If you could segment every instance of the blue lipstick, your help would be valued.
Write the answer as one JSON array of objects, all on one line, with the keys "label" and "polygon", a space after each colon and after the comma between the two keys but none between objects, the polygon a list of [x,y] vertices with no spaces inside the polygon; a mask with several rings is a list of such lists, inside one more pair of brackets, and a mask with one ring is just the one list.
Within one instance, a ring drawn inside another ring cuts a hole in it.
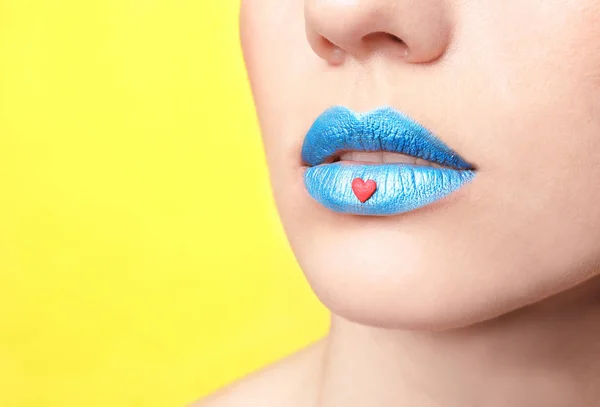
[{"label": "blue lipstick", "polygon": [[[364,114],[355,113],[344,107],[336,106],[327,110],[318,117],[306,135],[302,149],[302,160],[308,167],[304,174],[305,185],[311,197],[324,206],[336,212],[363,215],[393,215],[417,209],[443,198],[460,188],[476,176],[473,166],[421,125],[403,114],[389,107],[380,108]],[[398,163],[362,164],[347,162],[329,162],[347,151],[375,152],[379,151],[400,153],[429,161],[442,167]]]}]

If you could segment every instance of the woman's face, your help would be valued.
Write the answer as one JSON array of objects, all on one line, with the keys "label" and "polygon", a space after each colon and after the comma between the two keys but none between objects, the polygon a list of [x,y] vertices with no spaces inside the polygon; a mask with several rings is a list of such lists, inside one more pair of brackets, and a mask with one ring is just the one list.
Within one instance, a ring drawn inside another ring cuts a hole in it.
[{"label": "woman's face", "polygon": [[[343,317],[364,324],[402,328],[445,329],[478,322],[543,299],[593,276],[600,267],[600,0],[243,0],[241,15],[242,45],[261,127],[276,204],[293,250],[314,291],[326,306]],[[476,168],[476,177],[445,198],[411,211],[385,216],[346,214],[331,210],[314,200],[307,191],[303,177],[307,168],[300,155],[305,136],[316,118],[330,106],[343,106],[360,113],[390,105],[423,125]]]}]

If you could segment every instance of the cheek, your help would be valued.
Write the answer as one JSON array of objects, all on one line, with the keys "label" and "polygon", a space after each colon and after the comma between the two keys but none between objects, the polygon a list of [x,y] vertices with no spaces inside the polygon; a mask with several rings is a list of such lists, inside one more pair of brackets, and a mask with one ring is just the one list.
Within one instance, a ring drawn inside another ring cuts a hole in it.
[{"label": "cheek", "polygon": [[[488,185],[511,195],[514,202],[508,206],[523,213],[540,213],[551,215],[551,211],[563,211],[573,203],[582,211],[587,205],[593,217],[600,192],[594,185],[600,174],[600,56],[600,52],[588,52],[596,48],[600,33],[600,1],[582,1],[571,4],[556,0],[524,2],[490,2],[464,9],[456,34],[456,53],[449,55],[447,74],[444,81],[453,85],[454,94],[442,102],[454,106],[458,117],[469,117],[452,124],[456,134],[470,135],[468,147],[478,159],[482,170],[495,180]],[[502,203],[507,198],[498,197]]]},{"label": "cheek", "polygon": [[349,318],[369,323],[439,327],[471,322],[514,309],[583,280],[600,258],[600,139],[600,53],[581,51],[594,50],[600,37],[599,2],[581,1],[567,8],[563,0],[472,2],[461,13],[453,48],[440,68],[410,72],[391,65],[379,68],[380,77],[391,79],[385,89],[392,89],[389,103],[431,119],[437,130],[456,141],[458,149],[468,157],[476,157],[481,173],[461,205],[423,215],[374,222],[333,215],[308,198],[300,178],[299,155],[303,136],[315,117],[329,105],[346,101],[360,103],[371,109],[384,100],[371,95],[357,102],[348,83],[370,83],[370,70],[327,70],[309,48],[304,35],[302,1],[246,0],[242,12],[242,43],[265,146],[274,192],[283,223],[297,258],[316,291],[326,305]]}]

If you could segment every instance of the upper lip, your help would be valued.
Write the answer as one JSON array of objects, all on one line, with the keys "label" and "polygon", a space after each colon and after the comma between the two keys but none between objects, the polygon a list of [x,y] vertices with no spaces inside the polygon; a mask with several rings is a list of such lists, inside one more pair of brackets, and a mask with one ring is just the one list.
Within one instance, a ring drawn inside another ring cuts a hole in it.
[{"label": "upper lip", "polygon": [[328,109],[317,118],[307,133],[302,148],[302,160],[306,165],[311,166],[322,164],[328,159],[344,151],[385,151],[406,154],[445,166],[461,170],[472,170],[474,167],[432,133],[414,120],[392,108],[387,106],[362,114],[356,113],[347,108],[340,106],[335,106]]}]

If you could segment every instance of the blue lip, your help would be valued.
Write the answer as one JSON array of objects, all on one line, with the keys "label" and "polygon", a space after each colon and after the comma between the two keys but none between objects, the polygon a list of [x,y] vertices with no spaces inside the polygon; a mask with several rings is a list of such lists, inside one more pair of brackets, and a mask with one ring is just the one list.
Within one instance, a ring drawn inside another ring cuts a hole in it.
[{"label": "blue lip", "polygon": [[[317,118],[307,134],[302,147],[302,159],[308,166],[304,174],[305,185],[311,197],[324,206],[336,212],[363,215],[393,215],[413,210],[439,200],[455,191],[474,178],[475,172],[473,166],[421,125],[403,114],[389,107],[380,108],[364,114],[357,114],[344,107],[336,106],[327,110]],[[450,168],[441,168],[403,164],[354,164],[338,162],[324,165],[326,160],[344,151],[382,151],[402,153],[424,159]],[[351,182],[357,178],[376,181],[376,190],[365,202],[361,202],[353,190]]]}]

